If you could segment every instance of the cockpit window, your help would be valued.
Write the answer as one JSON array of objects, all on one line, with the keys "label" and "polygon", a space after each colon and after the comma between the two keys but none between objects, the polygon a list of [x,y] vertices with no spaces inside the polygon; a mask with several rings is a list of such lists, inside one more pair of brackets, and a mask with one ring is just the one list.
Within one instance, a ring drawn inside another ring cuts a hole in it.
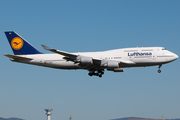
[{"label": "cockpit window", "polygon": [[162,48],[162,50],[166,50],[166,48]]}]

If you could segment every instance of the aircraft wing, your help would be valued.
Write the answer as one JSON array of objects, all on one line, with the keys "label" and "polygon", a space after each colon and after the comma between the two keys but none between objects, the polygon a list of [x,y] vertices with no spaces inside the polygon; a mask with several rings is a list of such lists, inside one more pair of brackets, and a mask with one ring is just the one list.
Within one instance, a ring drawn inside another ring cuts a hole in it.
[{"label": "aircraft wing", "polygon": [[15,55],[3,54],[3,55],[8,57],[12,59],[19,60],[33,60],[30,58],[28,58]]},{"label": "aircraft wing", "polygon": [[128,60],[124,60],[123,59],[119,60],[121,63],[128,64],[136,64],[133,62]]},{"label": "aircraft wing", "polygon": [[[80,55],[77,55],[70,53],[62,51],[56,50],[57,49],[52,49],[44,45],[41,45],[44,49],[58,54],[65,56],[64,59],[66,59],[71,58],[69,59],[74,60]],[[127,60],[117,60],[121,63],[128,64],[136,64],[134,62]],[[93,58],[92,60],[97,63],[100,63],[102,60],[103,59]],[[67,57],[69,58],[66,58]]]},{"label": "aircraft wing", "polygon": [[54,49],[52,49],[44,45],[41,45],[44,49],[58,54],[68,57],[73,58],[75,58],[79,55],[72,54],[67,52],[61,51]]}]

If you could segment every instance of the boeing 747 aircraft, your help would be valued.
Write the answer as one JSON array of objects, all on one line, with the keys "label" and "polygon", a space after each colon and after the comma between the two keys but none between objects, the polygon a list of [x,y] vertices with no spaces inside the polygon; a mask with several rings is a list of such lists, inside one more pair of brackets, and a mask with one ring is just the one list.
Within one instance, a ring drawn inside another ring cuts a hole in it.
[{"label": "boeing 747 aircraft", "polygon": [[177,59],[178,57],[177,55],[169,51],[162,47],[153,47],[131,48],[127,48],[110,50],[106,51],[96,52],[90,52],[70,53],[54,49],[52,49],[44,45],[41,45],[44,49],[52,52],[56,54],[45,54],[39,51],[19,35],[13,31],[7,31],[9,32],[5,32],[7,38],[14,53],[14,55],[4,54],[5,56],[9,57],[11,61],[29,64],[47,67],[61,69],[81,69],[88,70],[89,72],[88,76],[97,76],[102,77],[103,74],[105,69],[115,72],[123,72],[124,68],[131,67],[138,67],[153,66],[158,65],[159,67],[158,71],[160,74],[161,70],[160,69],[162,65],[173,61]]}]

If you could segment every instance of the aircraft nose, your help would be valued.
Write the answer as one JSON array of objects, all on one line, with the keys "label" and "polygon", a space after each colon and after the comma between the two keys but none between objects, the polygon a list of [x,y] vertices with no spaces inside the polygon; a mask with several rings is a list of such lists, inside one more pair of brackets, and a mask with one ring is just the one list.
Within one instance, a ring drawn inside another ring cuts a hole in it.
[{"label": "aircraft nose", "polygon": [[174,56],[175,60],[178,59],[178,55],[175,54]]}]

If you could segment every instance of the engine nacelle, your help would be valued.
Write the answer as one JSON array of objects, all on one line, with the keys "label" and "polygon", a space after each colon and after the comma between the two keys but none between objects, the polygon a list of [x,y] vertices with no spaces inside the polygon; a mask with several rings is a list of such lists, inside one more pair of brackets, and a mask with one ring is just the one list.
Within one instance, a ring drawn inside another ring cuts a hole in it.
[{"label": "engine nacelle", "polygon": [[111,68],[109,69],[114,68],[119,68],[119,63],[116,61],[104,60],[101,62],[101,66],[103,66],[107,68]]},{"label": "engine nacelle", "polygon": [[81,64],[93,64],[93,61],[91,57],[78,56],[76,60],[74,61]]},{"label": "engine nacelle", "polygon": [[83,64],[93,64],[93,61],[91,57],[81,57],[80,63]]},{"label": "engine nacelle", "polygon": [[124,72],[124,68],[116,68],[112,69],[108,69],[106,70],[117,72]]}]

